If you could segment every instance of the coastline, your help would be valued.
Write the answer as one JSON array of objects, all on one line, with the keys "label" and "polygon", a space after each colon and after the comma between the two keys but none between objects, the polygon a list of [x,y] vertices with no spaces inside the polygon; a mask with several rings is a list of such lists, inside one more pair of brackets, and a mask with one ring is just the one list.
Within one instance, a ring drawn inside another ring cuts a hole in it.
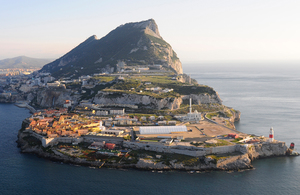
[{"label": "coastline", "polygon": [[[213,155],[201,156],[197,162],[187,163],[180,162],[175,158],[171,159],[166,163],[148,155],[141,157],[134,163],[123,162],[109,161],[90,160],[82,158],[78,158],[64,154],[54,149],[45,148],[40,145],[31,146],[24,138],[24,137],[29,135],[23,132],[27,124],[24,119],[22,124],[22,128],[19,130],[17,143],[20,148],[22,153],[31,153],[43,158],[68,164],[88,166],[98,168],[106,167],[107,168],[130,169],[165,171],[169,170],[188,171],[235,171],[245,169],[253,169],[252,162],[256,159],[279,156],[285,156],[288,148],[284,142],[270,143],[266,142],[262,144],[254,144],[250,145],[246,148],[243,148],[243,153],[233,154],[228,154],[228,156],[220,158]],[[164,153],[159,153],[172,157],[172,153],[168,154]],[[152,152],[144,150],[143,153]]]},{"label": "coastline", "polygon": [[31,113],[35,113],[36,111],[36,109],[31,106],[25,101],[18,101],[13,104],[16,106],[22,108],[27,108]]}]

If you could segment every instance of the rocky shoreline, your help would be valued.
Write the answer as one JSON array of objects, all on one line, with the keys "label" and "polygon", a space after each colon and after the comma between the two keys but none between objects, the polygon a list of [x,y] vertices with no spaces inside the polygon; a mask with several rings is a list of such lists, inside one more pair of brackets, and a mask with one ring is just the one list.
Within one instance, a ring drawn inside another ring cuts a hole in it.
[{"label": "rocky shoreline", "polygon": [[160,161],[149,156],[141,157],[134,163],[103,162],[98,160],[92,161],[82,158],[78,158],[66,155],[54,149],[44,148],[40,145],[31,146],[24,138],[29,135],[23,132],[27,124],[24,120],[23,122],[22,129],[19,130],[17,143],[20,148],[22,153],[30,153],[38,155],[40,157],[54,161],[62,162],[67,164],[71,164],[95,167],[99,168],[104,167],[109,168],[132,169],[151,170],[155,170],[159,171],[164,170],[193,171],[210,171],[214,170],[221,171],[231,171],[245,169],[253,169],[252,161],[256,159],[278,156],[285,156],[288,148],[284,142],[267,143],[269,142],[258,144],[250,144],[246,147],[244,147],[243,152],[235,154],[229,154],[225,157],[219,158],[213,155],[199,156],[197,162],[188,164],[186,163],[180,162],[175,158],[167,162]]}]

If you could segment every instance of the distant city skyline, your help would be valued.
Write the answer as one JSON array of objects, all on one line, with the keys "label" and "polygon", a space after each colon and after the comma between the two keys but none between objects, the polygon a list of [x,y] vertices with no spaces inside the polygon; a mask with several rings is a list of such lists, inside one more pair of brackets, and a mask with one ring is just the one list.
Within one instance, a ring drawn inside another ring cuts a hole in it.
[{"label": "distant city skyline", "polygon": [[213,62],[263,61],[287,61],[300,62],[300,29],[299,25],[300,21],[300,2],[296,1],[263,0],[259,1],[219,0],[212,1],[206,0],[181,0],[125,1],[121,0],[107,1],[88,0],[84,1],[75,0],[71,1],[46,1],[30,0],[26,1],[16,0],[10,1],[0,0],[0,17],[2,18],[0,28],[0,60],[20,56],[26,56],[36,58],[46,58],[55,59],[62,56],[94,34],[100,39],[118,26],[130,22],[136,22],[153,18],[157,24],[161,35],[174,49],[182,63]]}]

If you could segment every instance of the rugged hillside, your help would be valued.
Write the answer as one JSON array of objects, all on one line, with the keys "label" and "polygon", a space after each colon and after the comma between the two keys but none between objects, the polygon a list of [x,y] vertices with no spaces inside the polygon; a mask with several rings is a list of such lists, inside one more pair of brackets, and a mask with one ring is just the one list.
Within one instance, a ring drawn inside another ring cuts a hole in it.
[{"label": "rugged hillside", "polygon": [[41,68],[46,64],[52,61],[53,60],[46,59],[42,59],[32,58],[24,56],[19,56],[19,57],[4,59],[5,60],[0,60],[0,69],[4,69],[11,68],[9,69],[16,68],[22,68],[26,69],[31,68]]},{"label": "rugged hillside", "polygon": [[159,64],[168,69],[174,70],[175,72],[179,74],[183,73],[181,63],[175,52],[173,50],[171,46],[160,36],[157,25],[153,19],[150,20],[122,25],[112,31],[103,38],[99,39],[95,36],[92,36],[62,57],[44,66],[41,70],[43,72],[49,72],[56,77],[70,76],[74,75],[78,76],[81,75],[105,72],[116,72],[121,65],[117,66],[118,62],[122,62],[122,67],[125,63],[127,66],[136,65],[148,65]]},{"label": "rugged hillside", "polygon": [[182,103],[182,99],[180,97],[178,98],[171,98],[171,97],[159,99],[154,97],[144,95],[132,94],[119,93],[107,92],[100,92],[95,96],[94,101],[94,103],[99,104],[125,104],[138,105],[141,107],[151,109],[155,109],[159,110],[163,108],[172,109],[170,110],[178,109]]}]

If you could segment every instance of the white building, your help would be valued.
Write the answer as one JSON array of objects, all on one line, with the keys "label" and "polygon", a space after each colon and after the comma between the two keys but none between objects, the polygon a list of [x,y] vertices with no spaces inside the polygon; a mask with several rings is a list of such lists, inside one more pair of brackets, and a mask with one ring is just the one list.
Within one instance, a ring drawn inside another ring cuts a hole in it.
[{"label": "white building", "polygon": [[124,115],[125,113],[125,109],[124,108],[122,109],[111,109],[110,112],[111,115]]},{"label": "white building", "polygon": [[63,106],[66,108],[71,107],[73,103],[73,101],[71,100],[66,100]]},{"label": "white building", "polygon": [[101,133],[104,134],[108,134],[119,135],[125,132],[122,130],[106,129],[108,130],[102,130]]},{"label": "white building", "polygon": [[96,113],[97,116],[102,115],[108,115],[108,111],[106,110],[97,110]]},{"label": "white building", "polygon": [[141,126],[139,130],[140,132],[140,134],[169,134],[173,132],[187,132],[187,127],[185,126]]},{"label": "white building", "polygon": [[190,99],[190,110],[189,112],[186,116],[180,117],[177,118],[182,121],[198,122],[202,119],[201,115],[202,114],[197,112],[199,111],[195,110],[193,113],[192,110],[192,106],[191,108],[192,102],[191,97]]},{"label": "white building", "polygon": [[101,120],[99,123],[99,129],[102,131],[107,129],[105,128],[107,127],[103,126],[103,122]]}]

